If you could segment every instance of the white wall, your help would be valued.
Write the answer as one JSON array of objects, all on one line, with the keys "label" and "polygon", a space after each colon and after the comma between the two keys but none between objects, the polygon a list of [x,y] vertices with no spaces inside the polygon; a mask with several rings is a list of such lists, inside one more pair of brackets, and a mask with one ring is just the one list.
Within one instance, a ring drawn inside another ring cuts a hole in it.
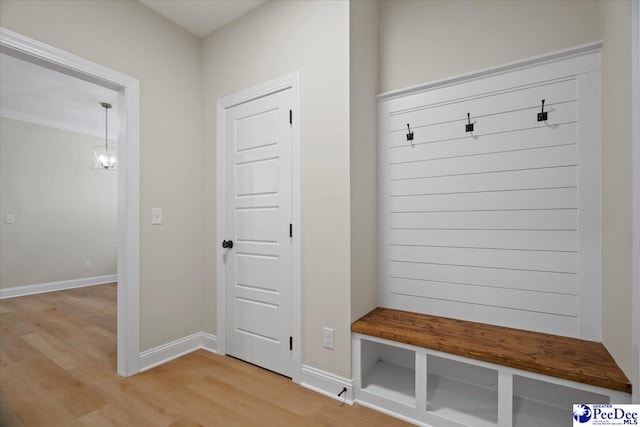
[{"label": "white wall", "polygon": [[376,199],[377,192],[376,183],[376,98],[378,82],[378,7],[377,2],[366,0],[350,0],[349,28],[350,40],[350,142],[351,223],[351,320],[355,321],[377,306]]},{"label": "white wall", "polygon": [[[91,171],[92,147],[103,144],[103,140],[96,137],[6,118],[0,118],[0,224],[0,288],[6,288],[113,274],[117,274],[117,175],[110,171]],[[4,220],[6,214],[15,214],[15,224],[7,224]],[[91,261],[92,269],[85,269],[85,261]]]},{"label": "white wall", "polygon": [[[0,4],[0,24],[4,27],[139,79],[141,88],[140,193],[141,220],[140,279],[141,350],[145,350],[202,330],[202,281],[201,232],[202,228],[201,121],[201,68],[199,39],[136,1],[19,1],[3,0]],[[164,226],[154,226],[150,224],[150,207],[164,207]]]},{"label": "white wall", "polygon": [[[215,197],[216,99],[298,70],[302,73],[302,221],[303,353],[303,363],[341,376],[350,377],[350,213],[349,108],[349,3],[342,1],[274,1],[268,2],[203,39],[202,48],[204,70],[203,81],[203,111],[204,139],[203,150],[204,254],[205,290],[204,296],[205,332],[216,333],[216,308],[215,260],[218,244],[215,234],[216,214]],[[323,326],[335,329],[335,350],[324,349],[321,344],[321,330]]]},{"label": "white wall", "polygon": [[631,1],[600,1],[600,30],[604,45],[602,55],[602,242],[602,285],[603,342],[628,377],[632,378],[632,233],[632,172],[631,69]]}]

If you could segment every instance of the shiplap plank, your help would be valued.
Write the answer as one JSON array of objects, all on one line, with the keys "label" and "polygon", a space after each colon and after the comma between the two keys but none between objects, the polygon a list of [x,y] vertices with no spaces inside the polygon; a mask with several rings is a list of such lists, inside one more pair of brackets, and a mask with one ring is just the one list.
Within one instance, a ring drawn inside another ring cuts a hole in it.
[{"label": "shiplap plank", "polygon": [[572,144],[577,142],[577,132],[575,123],[560,124],[556,128],[544,127],[539,127],[513,132],[499,133],[491,135],[484,135],[475,139],[469,137],[465,138],[413,145],[409,143],[389,149],[390,164],[405,163],[419,161],[499,152]]},{"label": "shiplap plank", "polygon": [[509,111],[534,108],[540,108],[541,100],[545,98],[545,104],[549,110],[553,110],[553,104],[575,100],[577,95],[575,77],[567,80],[557,82],[543,83],[534,86],[523,88],[511,88],[501,91],[477,96],[473,98],[454,99],[434,106],[430,105],[419,105],[398,111],[393,111],[389,114],[388,121],[391,129],[404,129],[407,123],[411,123],[412,127],[417,128],[421,126],[449,121],[453,117],[466,117],[467,111],[478,116],[493,114],[497,111]]},{"label": "shiplap plank", "polygon": [[570,252],[558,252],[486,249],[420,246],[393,245],[389,249],[389,257],[391,261],[467,266],[508,269],[569,273],[577,273],[577,254]]},{"label": "shiplap plank", "polygon": [[444,159],[389,165],[389,179],[391,180],[472,174],[494,172],[557,167],[564,166],[573,166],[577,164],[577,145],[567,145],[565,146],[556,146],[508,152],[486,154]]},{"label": "shiplap plank", "polygon": [[577,166],[564,167],[500,172],[482,174],[424,178],[408,180],[399,180],[390,182],[389,190],[391,196],[469,192],[526,189],[562,187],[577,187]]},{"label": "shiplap plank", "polygon": [[471,111],[470,119],[474,126],[474,132],[468,134],[465,129],[468,119],[466,115],[453,118],[448,122],[412,130],[414,134],[414,140],[410,142],[406,140],[406,123],[403,129],[388,132],[390,147],[394,147],[423,144],[438,141],[460,138],[471,138],[478,141],[498,133],[520,131],[533,128],[546,127],[553,128],[565,123],[572,123],[577,121],[577,112],[575,100],[553,106],[553,114],[549,113],[548,120],[543,122],[537,122],[536,116],[539,111],[538,107],[525,110],[502,112],[497,112],[493,115],[477,116]]},{"label": "shiplap plank", "polygon": [[537,250],[556,251],[577,251],[577,231],[529,230],[494,230],[472,229],[455,230],[451,229],[392,229],[389,233],[389,244],[412,244],[416,245],[423,244],[438,246],[504,249]]},{"label": "shiplap plank", "polygon": [[536,209],[573,208],[577,207],[577,192],[575,188],[561,188],[555,189],[520,190],[472,193],[465,193],[407,196],[391,197],[389,205],[392,212],[439,211],[510,209]]},{"label": "shiplap plank", "polygon": [[408,295],[413,295],[417,297],[460,302],[496,307],[531,311],[543,313],[577,316],[577,299],[575,295],[555,294],[523,290],[492,288],[458,284],[391,278],[390,283],[390,291]]},{"label": "shiplap plank", "polygon": [[[453,212],[391,213],[389,217],[389,228],[394,229],[413,229],[417,228],[440,229],[489,229],[494,230],[498,229],[525,230],[577,230],[577,209],[565,209],[563,210],[526,210]],[[575,234],[571,237],[575,240]],[[391,182],[392,187],[395,182]]]},{"label": "shiplap plank", "polygon": [[386,285],[388,290],[388,280],[392,278],[403,278],[463,284],[509,289],[529,290],[533,291],[577,295],[577,275],[573,274],[542,272],[538,271],[518,271],[512,270],[428,264],[389,262],[389,276]]},{"label": "shiplap plank", "polygon": [[577,318],[572,316],[559,315],[514,309],[488,306],[471,303],[449,301],[438,299],[417,297],[390,292],[385,296],[382,306],[387,307],[392,307],[396,309],[420,313],[427,313],[431,315],[503,326],[519,329],[565,336],[577,336]]}]

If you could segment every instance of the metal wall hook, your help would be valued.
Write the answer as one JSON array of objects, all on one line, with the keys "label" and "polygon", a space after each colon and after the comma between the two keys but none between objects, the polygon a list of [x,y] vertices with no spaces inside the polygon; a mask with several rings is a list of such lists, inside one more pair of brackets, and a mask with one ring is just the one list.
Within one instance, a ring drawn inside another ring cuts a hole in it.
[{"label": "metal wall hook", "polygon": [[408,133],[406,135],[407,141],[412,141],[414,138],[413,131],[412,133],[410,127],[409,123],[407,123]]},{"label": "metal wall hook", "polygon": [[468,117],[468,124],[466,124],[465,128],[465,132],[473,132],[474,130],[474,125],[470,120],[470,113],[467,113]]},{"label": "metal wall hook", "polygon": [[544,107],[545,101],[543,98],[541,102],[542,103],[541,112],[537,114],[537,122],[546,121],[548,117],[548,113],[544,111]]}]

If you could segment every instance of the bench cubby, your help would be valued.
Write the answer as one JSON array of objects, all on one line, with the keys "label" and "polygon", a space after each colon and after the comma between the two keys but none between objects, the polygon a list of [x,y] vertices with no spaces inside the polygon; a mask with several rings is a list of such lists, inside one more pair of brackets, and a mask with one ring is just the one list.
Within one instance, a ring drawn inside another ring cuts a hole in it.
[{"label": "bench cubby", "polygon": [[[511,339],[518,339],[519,331],[501,327],[379,308],[352,325],[353,370],[355,399],[359,403],[416,424],[437,427],[555,427],[570,425],[573,403],[630,403],[631,385],[603,348],[609,359],[598,353],[596,343],[586,341],[582,342],[593,357],[593,367],[586,358],[573,370],[571,361],[562,360],[581,353],[580,341],[544,334],[538,334],[543,343],[534,341],[537,336],[522,330],[522,339],[530,339],[530,360],[555,361],[555,366],[546,366],[541,363],[531,365],[533,370],[527,370],[519,357],[508,358]],[[485,340],[490,331],[501,337],[495,344],[489,357],[475,335],[480,333]],[[588,373],[599,369],[605,371],[602,378],[590,378]],[[567,343],[571,344],[572,350],[565,354],[556,351]],[[549,349],[553,350],[554,357],[548,357]],[[433,322],[437,322],[437,328],[428,327]],[[527,342],[520,342],[520,347],[527,346]],[[579,377],[583,382],[573,380]]]},{"label": "bench cubby", "polygon": [[366,340],[362,344],[362,371],[361,390],[393,401],[414,409],[416,405],[415,388],[415,352],[408,349]]},{"label": "bench cubby", "polygon": [[498,371],[493,369],[462,362],[439,356],[427,355],[427,413],[446,419],[455,420],[472,425],[496,425],[498,416]]},{"label": "bench cubby", "polygon": [[513,375],[513,427],[537,426],[542,427],[553,427],[567,425],[567,420],[571,420],[573,403],[611,403],[611,395],[564,386],[519,375]]}]

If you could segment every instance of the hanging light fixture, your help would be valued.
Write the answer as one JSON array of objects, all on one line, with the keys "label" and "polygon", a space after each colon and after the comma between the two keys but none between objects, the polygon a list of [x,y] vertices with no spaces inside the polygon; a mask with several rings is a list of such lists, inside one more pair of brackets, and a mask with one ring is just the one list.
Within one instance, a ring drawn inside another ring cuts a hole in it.
[{"label": "hanging light fixture", "polygon": [[117,171],[118,163],[117,148],[108,148],[108,128],[107,124],[108,116],[108,110],[113,107],[111,104],[102,102],[101,105],[105,110],[105,142],[104,146],[96,146],[92,147],[93,151],[93,158],[92,169],[97,170],[104,170]]}]

